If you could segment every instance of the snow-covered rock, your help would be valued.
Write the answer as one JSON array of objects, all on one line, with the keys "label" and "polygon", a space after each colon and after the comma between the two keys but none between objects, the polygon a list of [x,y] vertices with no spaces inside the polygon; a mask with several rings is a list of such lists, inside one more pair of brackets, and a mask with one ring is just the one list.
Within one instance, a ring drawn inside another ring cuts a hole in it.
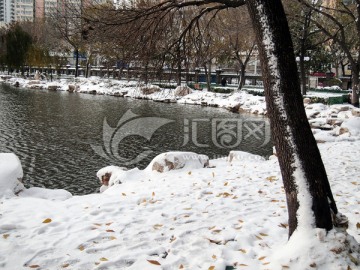
[{"label": "snow-covered rock", "polygon": [[5,195],[6,196],[10,196],[18,193],[25,188],[21,182],[23,176],[23,172],[20,160],[15,154],[11,153],[0,153],[0,197]]},{"label": "snow-covered rock", "polygon": [[346,129],[348,133],[349,132],[351,136],[360,136],[360,118],[357,117],[353,118],[352,118],[342,123],[341,128]]},{"label": "snow-covered rock", "polygon": [[184,169],[182,168],[191,169],[198,169],[210,166],[209,165],[209,157],[205,155],[201,155],[191,152],[166,152],[168,153],[163,153],[157,156],[151,161],[146,170],[156,171],[161,173],[166,172],[171,170]]},{"label": "snow-covered rock", "polygon": [[178,96],[185,96],[192,93],[192,89],[189,87],[185,85],[186,86],[178,86],[175,90],[175,95]]}]

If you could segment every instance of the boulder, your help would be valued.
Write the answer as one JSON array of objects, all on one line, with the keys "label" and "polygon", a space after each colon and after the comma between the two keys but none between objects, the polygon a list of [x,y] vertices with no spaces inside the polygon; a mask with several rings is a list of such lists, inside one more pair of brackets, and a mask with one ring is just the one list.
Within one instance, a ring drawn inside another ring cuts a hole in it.
[{"label": "boulder", "polygon": [[207,167],[209,166],[209,160],[208,156],[204,155],[200,155],[192,152],[169,152],[158,155],[154,158],[147,168],[147,170],[156,171],[161,173],[173,170],[183,169],[197,169]]},{"label": "boulder", "polygon": [[306,106],[307,105],[311,103],[311,99],[309,98],[304,98],[303,102]]},{"label": "boulder", "polygon": [[97,172],[97,176],[101,183],[100,192],[103,192],[111,186],[115,185],[116,184],[122,184],[122,180],[123,181],[130,177],[128,177],[127,172],[128,172],[127,168],[115,166],[108,166],[101,169]]},{"label": "boulder", "polygon": [[5,196],[10,196],[15,195],[25,189],[22,183],[23,172],[20,160],[15,154],[11,153],[0,153],[0,197]]},{"label": "boulder", "polygon": [[57,91],[59,87],[60,86],[53,84],[55,85],[48,85],[48,90],[53,91]]},{"label": "boulder", "polygon": [[147,85],[149,86],[144,86],[140,88],[141,93],[144,95],[148,95],[158,92],[160,92],[160,87],[153,85]]},{"label": "boulder", "polygon": [[339,133],[336,135],[341,135],[347,133],[349,133],[349,129],[345,127],[340,127],[337,133]]},{"label": "boulder", "polygon": [[41,76],[39,72],[37,71],[36,70],[34,77],[35,80],[40,80],[41,78]]},{"label": "boulder", "polygon": [[351,110],[352,115],[356,117],[360,117],[360,108],[354,108],[353,110],[352,108],[352,112]]},{"label": "boulder", "polygon": [[178,86],[175,90],[175,96],[185,96],[192,93],[192,89],[187,86]]},{"label": "boulder", "polygon": [[68,87],[68,92],[69,92],[71,93],[76,91],[80,88],[78,86],[73,84],[69,84]]}]

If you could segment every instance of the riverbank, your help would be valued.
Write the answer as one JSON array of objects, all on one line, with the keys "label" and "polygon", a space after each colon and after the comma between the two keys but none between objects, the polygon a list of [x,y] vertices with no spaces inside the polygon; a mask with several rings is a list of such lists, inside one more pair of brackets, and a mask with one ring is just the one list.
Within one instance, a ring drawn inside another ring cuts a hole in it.
[{"label": "riverbank", "polygon": [[[22,177],[22,168],[19,160],[13,154],[0,154],[0,268],[7,269],[155,269],[217,269],[221,270],[238,269],[293,269],[297,270],[312,269],[326,270],[331,269],[356,269],[359,261],[360,224],[359,197],[360,186],[359,177],[360,118],[357,109],[349,105],[326,106],[322,104],[307,104],[306,111],[319,145],[331,186],[339,211],[349,218],[349,226],[347,233],[333,230],[326,235],[323,231],[310,229],[297,231],[288,243],[288,231],[286,201],[277,156],[272,156],[267,160],[259,156],[239,152],[233,158],[200,161],[195,158],[178,158],[176,164],[162,160],[163,154],[142,171],[136,168],[127,171],[116,166],[106,167],[98,171],[99,183],[108,183],[102,189],[103,193],[80,196],[74,196],[65,190],[50,190],[36,187],[25,189],[18,180]],[[191,95],[199,96],[213,93],[193,91]],[[225,103],[227,96],[218,94],[217,98]],[[167,157],[173,158],[178,153],[168,153]],[[154,167],[163,172],[153,171]],[[65,88],[70,86],[59,83]]]},{"label": "riverbank", "polygon": [[[203,91],[198,91],[185,86],[178,87],[174,89],[161,88],[154,85],[144,85],[135,81],[131,81],[108,79],[102,79],[98,77],[67,79],[62,79],[51,82],[47,80],[31,80],[6,76],[2,76],[2,82],[18,87],[29,89],[43,89],[51,91],[67,91],[73,93],[78,93],[98,95],[108,95],[118,97],[151,100],[155,102],[174,103],[193,105],[208,106],[223,108],[233,112],[242,113],[247,113],[259,115],[267,115],[265,98],[261,96],[255,96],[244,91],[236,92],[230,94],[226,94]],[[350,140],[360,136],[355,131],[351,132],[354,126],[357,126],[360,118],[360,109],[348,104],[325,105],[321,103],[316,103],[312,104],[308,98],[304,98],[304,104],[308,119],[313,131],[315,138],[318,142]],[[328,94],[320,93],[321,98],[334,95]]]},{"label": "riverbank", "polygon": [[[68,191],[31,188],[20,191],[16,181],[21,175],[21,165],[14,157],[2,156],[13,165],[1,168],[0,182],[6,182],[6,192],[1,189],[0,260],[0,267],[4,269],[114,269],[217,269],[221,270],[236,269],[293,269],[297,270],[312,269],[324,270],[333,269],[341,270],[356,269],[359,261],[360,223],[359,198],[360,186],[359,175],[360,161],[358,157],[360,140],[318,144],[320,149],[339,211],[349,218],[349,227],[347,231],[355,240],[344,232],[333,230],[326,234],[318,230],[297,231],[288,243],[287,209],[278,161],[274,155],[268,161],[261,157],[244,153],[238,153],[230,159],[210,160],[207,168],[203,168],[204,162],[198,162],[195,158],[178,160],[187,164],[175,170],[162,169],[162,173],[153,170],[154,162],[144,170],[134,169],[127,171],[113,166],[99,170],[99,177],[111,172],[110,185],[103,193],[80,196],[72,196]],[[169,162],[160,162],[164,155],[156,160],[160,164],[168,166]],[[176,153],[168,153],[169,160]],[[17,195],[12,192],[15,186]]]}]

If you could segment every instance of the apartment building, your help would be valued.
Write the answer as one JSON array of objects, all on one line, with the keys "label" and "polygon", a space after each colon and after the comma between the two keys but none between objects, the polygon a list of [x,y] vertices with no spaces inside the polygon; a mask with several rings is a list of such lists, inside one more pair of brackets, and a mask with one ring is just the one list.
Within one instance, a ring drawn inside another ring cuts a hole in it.
[{"label": "apartment building", "polygon": [[15,4],[15,10],[14,8],[15,14],[15,21],[32,21],[34,17],[34,1],[32,0],[14,0]]},{"label": "apartment building", "polygon": [[15,0],[0,0],[0,26],[4,25],[11,22],[15,20],[15,6],[14,4]]}]

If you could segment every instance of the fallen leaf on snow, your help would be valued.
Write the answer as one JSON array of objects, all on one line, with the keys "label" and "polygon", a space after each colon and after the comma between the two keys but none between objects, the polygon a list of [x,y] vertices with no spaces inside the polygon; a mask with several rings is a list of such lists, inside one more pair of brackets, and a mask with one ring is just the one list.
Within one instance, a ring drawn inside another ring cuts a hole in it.
[{"label": "fallen leaf on snow", "polygon": [[98,260],[102,261],[108,261],[108,259],[104,257],[103,257]]},{"label": "fallen leaf on snow", "polygon": [[3,238],[6,239],[11,235],[8,234],[3,234]]},{"label": "fallen leaf on snow", "polygon": [[148,262],[154,265],[161,265],[158,261],[154,260],[147,260]]},{"label": "fallen leaf on snow", "polygon": [[48,223],[52,222],[52,219],[48,218],[46,219],[41,223]]}]

